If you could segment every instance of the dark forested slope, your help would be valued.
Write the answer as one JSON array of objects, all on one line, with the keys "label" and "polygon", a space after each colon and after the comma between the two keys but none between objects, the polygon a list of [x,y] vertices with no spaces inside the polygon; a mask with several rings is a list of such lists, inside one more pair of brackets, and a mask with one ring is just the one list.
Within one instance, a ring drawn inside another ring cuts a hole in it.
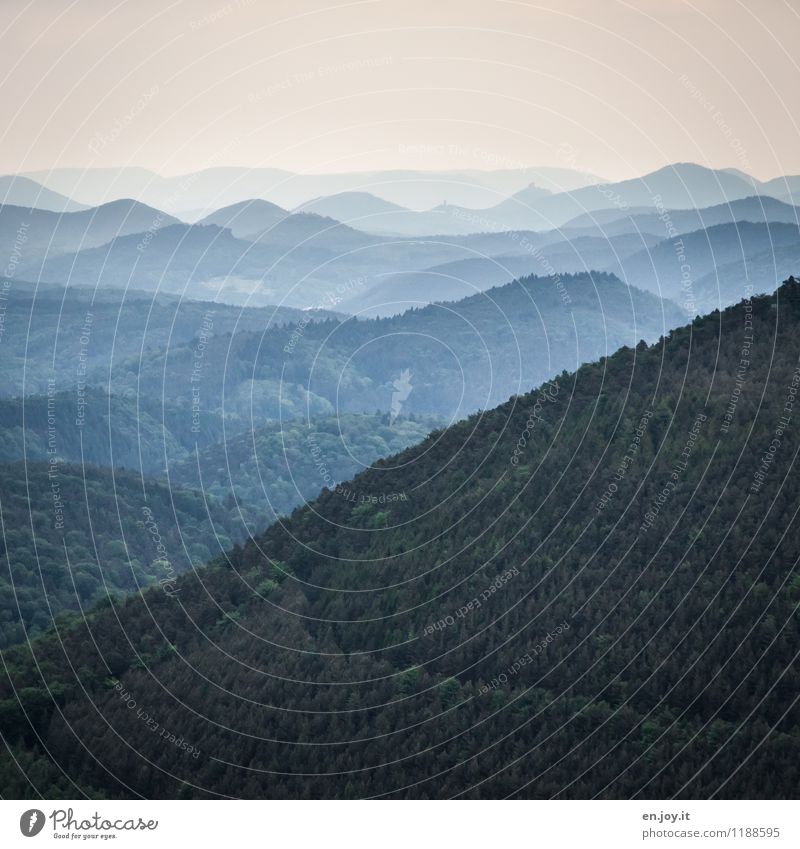
[{"label": "dark forested slope", "polygon": [[0,710],[3,733],[28,780],[9,756],[0,768],[6,795],[353,797],[500,797],[778,798],[795,796],[800,779],[800,733],[797,605],[800,600],[797,452],[800,448],[800,286],[790,281],[774,294],[697,320],[652,347],[627,348],[441,432],[356,477],[346,491],[329,491],[215,565],[182,576],[172,597],[154,589],[25,647],[6,651]]}]

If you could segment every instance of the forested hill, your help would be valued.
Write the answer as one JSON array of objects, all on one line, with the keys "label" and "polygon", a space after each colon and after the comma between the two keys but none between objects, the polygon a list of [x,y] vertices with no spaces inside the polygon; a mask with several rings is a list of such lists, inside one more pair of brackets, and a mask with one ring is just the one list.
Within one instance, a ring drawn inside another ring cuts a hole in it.
[{"label": "forested hill", "polygon": [[[247,422],[322,415],[345,412],[389,411],[394,381],[408,369],[412,390],[403,402],[403,414],[442,416],[455,421],[479,409],[488,409],[562,371],[611,353],[622,345],[655,340],[667,329],[684,323],[686,314],[675,304],[626,285],[611,274],[591,273],[546,277],[529,276],[453,303],[431,305],[386,319],[307,322],[260,332],[240,332],[231,337],[213,336],[206,345],[202,365],[202,421],[222,410]],[[191,405],[192,374],[196,364],[195,348],[189,344],[144,354],[114,367],[111,382],[115,392],[132,392]]]},{"label": "forested hill", "polygon": [[171,483],[199,490],[223,503],[235,503],[243,523],[254,535],[280,516],[289,514],[293,508],[316,496],[325,485],[332,488],[379,458],[393,454],[421,440],[441,422],[431,419],[391,419],[390,415],[350,415],[317,418],[311,422],[286,422],[270,424],[199,450],[193,455],[170,466],[168,476]]},{"label": "forested hill", "polygon": [[131,593],[155,584],[169,585],[179,573],[203,564],[245,536],[236,509],[199,491],[143,479],[131,472],[65,464],[54,455],[49,463],[0,463],[0,527],[2,534],[0,561],[0,648],[24,641],[51,627],[55,617],[84,610],[110,595]]},{"label": "forested hill", "polygon": [[207,336],[234,333],[246,330],[263,332],[267,327],[331,317],[337,314],[324,310],[303,311],[286,307],[242,307],[208,301],[197,301],[161,292],[144,292],[129,288],[94,289],[80,286],[61,287],[0,278],[5,318],[2,327],[3,358],[0,362],[0,395],[26,395],[46,392],[53,380],[59,390],[70,390],[84,373],[92,375],[94,384],[108,388],[108,377],[113,364],[131,357],[177,345],[196,344]]},{"label": "forested hill", "polygon": [[[147,416],[129,399],[113,399],[116,418],[114,448],[123,450],[110,454],[110,433],[89,418],[86,428],[71,427],[75,418],[58,414],[75,407],[56,395],[56,405],[27,403],[27,461],[0,464],[0,650],[45,631],[60,614],[87,609],[109,594],[128,594],[208,561],[318,493],[325,484],[333,486],[374,461],[420,440],[437,424],[431,420],[389,420],[389,416],[346,416],[313,422],[267,426],[219,445],[195,446],[194,453],[171,467],[167,480],[151,480],[131,470],[102,468],[94,463],[113,457],[134,469],[141,461],[163,459],[165,447],[159,422]],[[0,402],[0,454],[23,455],[20,428],[8,426],[8,413],[19,412],[20,400]],[[33,438],[37,417],[41,439]],[[100,393],[92,393],[91,400],[101,402]],[[130,427],[119,428],[127,418]]]},{"label": "forested hill", "polygon": [[800,785],[799,634],[800,478],[795,471],[800,442],[800,285],[789,281],[774,294],[699,319],[651,347],[627,348],[443,431],[359,475],[344,489],[329,491],[224,560],[179,578],[176,596],[152,590],[25,647],[6,651],[0,718],[15,760],[5,755],[1,777],[9,795],[328,797],[481,797],[794,798]]}]

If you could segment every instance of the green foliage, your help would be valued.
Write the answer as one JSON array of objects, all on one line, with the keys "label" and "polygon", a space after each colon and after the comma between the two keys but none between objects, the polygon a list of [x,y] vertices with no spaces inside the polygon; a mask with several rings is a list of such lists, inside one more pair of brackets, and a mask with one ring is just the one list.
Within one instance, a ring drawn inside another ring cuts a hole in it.
[{"label": "green foliage", "polygon": [[235,515],[212,497],[206,498],[199,492],[142,479],[129,472],[104,470],[89,465],[83,469],[65,464],[0,464],[0,515],[3,543],[0,552],[0,647],[4,648],[42,633],[65,614],[85,610],[101,600],[160,584],[170,590],[177,574],[203,564],[230,546],[230,537],[239,538],[244,532]]},{"label": "green foliage", "polygon": [[[388,415],[362,415],[347,414],[337,417],[320,417],[310,423],[292,422],[268,424],[251,433],[206,447],[193,456],[173,465],[169,472],[169,481],[204,491],[229,505],[235,504],[252,533],[258,532],[277,517],[289,514],[294,508],[317,495],[324,488],[333,489],[376,460],[393,455],[421,440],[432,430],[435,420],[426,418],[399,418],[391,423]],[[364,493],[350,492],[342,495],[358,505]],[[370,503],[363,505],[372,515],[378,507]]]}]

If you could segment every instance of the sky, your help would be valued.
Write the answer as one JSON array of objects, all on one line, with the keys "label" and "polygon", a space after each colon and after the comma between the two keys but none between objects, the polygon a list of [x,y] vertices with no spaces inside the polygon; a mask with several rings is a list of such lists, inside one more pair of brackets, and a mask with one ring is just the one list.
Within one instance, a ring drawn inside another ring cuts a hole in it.
[{"label": "sky", "polygon": [[634,0],[562,0],[542,3],[511,0],[288,0],[219,0],[110,2],[106,0],[3,0],[0,34],[0,82],[5,119],[0,146],[0,172],[9,173],[60,167],[142,166],[168,176],[220,165],[281,168],[302,172],[549,166],[571,167],[610,179],[626,179],[678,161],[739,168],[761,179],[800,172],[800,0]]}]

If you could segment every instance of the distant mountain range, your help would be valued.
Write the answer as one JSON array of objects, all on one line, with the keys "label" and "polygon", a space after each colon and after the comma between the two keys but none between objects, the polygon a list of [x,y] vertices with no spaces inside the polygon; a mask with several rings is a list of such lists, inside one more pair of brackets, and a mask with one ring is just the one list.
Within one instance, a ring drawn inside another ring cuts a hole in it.
[{"label": "distant mountain range", "polygon": [[590,185],[568,192],[543,196],[522,191],[490,207],[479,209],[451,209],[451,216],[467,223],[480,222],[480,229],[499,230],[515,230],[520,229],[549,230],[563,225],[582,215],[616,206],[623,212],[628,209],[647,208],[651,210],[701,208],[723,204],[749,197],[755,193],[752,181],[724,171],[716,171],[694,164],[682,163],[663,168],[638,178],[612,183]]},{"label": "distant mountain range", "polygon": [[314,212],[367,231],[411,235],[449,234],[504,229],[549,230],[583,214],[614,206],[630,210],[640,207],[653,208],[656,199],[664,208],[685,209],[714,206],[755,195],[775,198],[788,203],[800,192],[800,176],[777,177],[764,183],[736,169],[711,169],[692,163],[677,163],[637,178],[612,182],[569,168],[527,168],[514,170],[421,172],[397,171],[302,175],[275,169],[218,168],[167,178],[142,169],[59,169],[0,178],[0,202],[65,212],[131,198],[187,221],[210,218],[217,210],[255,200],[265,200],[283,209]]},{"label": "distant mountain range", "polygon": [[[316,198],[302,205],[299,209],[331,217],[362,230],[379,233],[408,235],[459,234],[482,231],[525,230],[544,231],[562,227],[596,227],[599,221],[592,214],[597,213],[607,219],[623,219],[638,213],[646,227],[652,227],[662,209],[690,211],[715,206],[706,224],[697,216],[691,223],[688,214],[683,216],[680,227],[691,229],[731,220],[741,220],[741,215],[754,215],[753,220],[785,220],[793,213],[769,194],[782,186],[777,182],[761,184],[745,175],[713,170],[688,163],[664,168],[640,178],[613,183],[595,183],[566,192],[554,193],[535,185],[528,186],[490,206],[475,208],[453,203],[439,204],[427,211],[416,211],[391,203],[366,191],[342,193]],[[734,206],[749,197],[753,200]],[[726,214],[724,210],[730,204],[732,208]],[[616,206],[605,212],[613,202]]]},{"label": "distant mountain range", "polygon": [[528,234],[522,236],[532,248],[527,253],[495,256],[473,256],[429,268],[422,271],[386,275],[365,291],[356,293],[341,303],[341,309],[362,316],[393,315],[434,302],[459,300],[527,275],[536,270],[552,269],[557,274],[583,273],[592,269],[612,267],[622,259],[657,244],[660,240],[647,234],[629,233],[610,238],[581,236],[572,240],[565,230],[562,234],[554,232],[539,240],[535,248]]},{"label": "distant mountain range", "polygon": [[219,209],[196,223],[203,225],[213,225],[230,230],[235,237],[242,238],[254,233],[262,232],[275,225],[291,214],[286,210],[268,201],[256,198],[247,200]]},{"label": "distant mountain range", "polygon": [[[528,274],[565,274],[601,269],[623,277],[629,284],[685,301],[673,275],[680,265],[691,266],[694,306],[700,312],[735,302],[737,292],[767,292],[776,278],[793,271],[799,208],[762,193],[795,184],[792,176],[762,183],[735,169],[715,171],[692,164],[677,164],[633,180],[585,185],[563,193],[532,184],[486,208],[442,204],[426,211],[415,211],[361,189],[315,197],[292,209],[255,196],[215,210],[193,225],[137,200],[120,200],[76,212],[60,213],[5,204],[0,207],[0,249],[9,256],[6,277],[101,288],[133,288],[250,306],[277,304],[299,309],[328,308],[369,316],[390,315],[431,302],[458,299]],[[86,179],[117,181],[127,189],[147,184],[148,172],[86,174]],[[677,237],[685,235],[694,255],[686,263],[673,261]],[[706,279],[714,263],[726,267],[725,282]],[[77,186],[80,173],[61,174]],[[245,184],[250,192],[258,188],[258,180]]]},{"label": "distant mountain range", "polygon": [[160,227],[181,223],[174,218],[136,201],[120,200],[99,207],[66,213],[6,204],[0,207],[0,245],[12,247],[16,241],[20,247],[20,263],[30,278],[37,278],[41,268],[36,262],[50,256],[78,252],[106,244],[119,237],[134,234],[144,234]]},{"label": "distant mountain range", "polygon": [[[606,267],[628,283],[682,303],[694,303],[697,313],[703,313],[739,300],[748,293],[743,289],[734,292],[732,279],[726,281],[724,274],[734,272],[736,280],[752,287],[751,293],[763,293],[771,289],[770,282],[775,279],[775,266],[770,267],[769,258],[783,250],[789,260],[789,267],[800,267],[800,229],[797,224],[771,223],[767,224],[744,222],[720,224],[665,240],[653,247],[640,251]],[[717,298],[716,284],[709,284],[709,275],[720,273],[724,298]]]},{"label": "distant mountain range", "polygon": [[562,228],[571,232],[578,231],[586,235],[609,237],[622,233],[639,232],[649,233],[664,238],[670,225],[680,232],[688,232],[722,224],[742,221],[757,223],[768,222],[800,224],[800,208],[765,195],[748,197],[704,208],[691,209],[665,208],[659,212],[652,212],[643,207],[633,208],[623,213],[618,209],[608,209],[584,214],[568,221]]},{"label": "distant mountain range", "polygon": [[335,304],[354,289],[361,290],[368,284],[367,276],[399,268],[422,268],[464,256],[462,246],[437,240],[422,240],[409,247],[407,240],[380,238],[312,214],[291,215],[262,231],[250,234],[248,239],[235,238],[229,230],[213,225],[171,224],[141,233],[121,236],[100,247],[46,257],[23,255],[17,269],[19,277],[94,287],[132,288],[181,294],[190,298],[256,305],[276,304],[304,308]]},{"label": "distant mountain range", "polygon": [[0,176],[0,205],[8,205],[59,212],[74,212],[88,207],[56,191],[46,188],[40,183],[21,175]]},{"label": "distant mountain range", "polygon": [[298,207],[298,211],[310,212],[336,219],[359,229],[371,231],[392,231],[393,216],[413,220],[414,216],[409,209],[383,199],[367,192],[345,192],[316,198]]},{"label": "distant mountain range", "polygon": [[47,171],[26,172],[23,176],[93,207],[118,198],[134,198],[182,217],[190,210],[195,218],[205,217],[215,209],[255,198],[268,200],[290,210],[322,196],[354,192],[367,192],[395,204],[414,209],[427,209],[445,202],[477,207],[490,205],[534,183],[551,192],[568,191],[601,179],[570,168],[538,167],[497,170],[471,170],[431,171],[399,170],[319,174],[298,174],[278,169],[218,167],[168,178],[140,168],[100,169],[54,169]]}]

